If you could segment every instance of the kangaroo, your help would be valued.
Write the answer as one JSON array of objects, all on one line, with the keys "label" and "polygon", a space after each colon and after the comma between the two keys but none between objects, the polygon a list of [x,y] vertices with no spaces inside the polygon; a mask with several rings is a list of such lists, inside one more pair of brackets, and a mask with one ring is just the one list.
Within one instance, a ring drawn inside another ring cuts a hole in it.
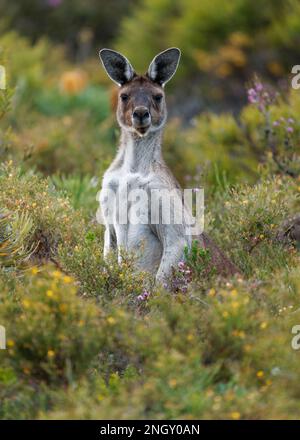
[{"label": "kangaroo", "polygon": [[[180,191],[180,187],[162,157],[162,134],[167,118],[167,114],[164,87],[176,72],[181,54],[179,48],[170,48],[155,56],[150,65],[146,74],[138,75],[126,57],[115,51],[108,49],[102,49],[99,55],[104,68],[111,79],[119,86],[117,112],[117,120],[121,130],[120,146],[116,157],[104,175],[99,199],[105,226],[104,247],[104,259],[112,251],[118,251],[118,261],[122,261],[122,249],[136,255],[136,264],[138,269],[145,270],[155,275],[157,282],[166,284],[174,268],[184,256],[184,249],[191,246],[192,235],[189,228],[190,222],[184,221],[190,214],[179,195],[172,200],[170,208],[174,210],[170,222],[163,222],[161,214],[162,202],[157,195],[164,191],[169,192]],[[120,209],[115,194],[119,200],[128,202],[124,208],[126,219],[138,202],[140,216],[144,221],[134,222],[120,221]],[[128,191],[135,194],[142,189],[147,195],[155,193],[154,203],[128,195]],[[203,246],[215,248],[209,239],[202,234],[198,238]],[[183,221],[179,224],[173,220],[178,209],[184,211]],[[179,207],[173,200],[180,200]],[[217,261],[224,257],[217,255]],[[151,221],[154,217],[156,221]]]}]

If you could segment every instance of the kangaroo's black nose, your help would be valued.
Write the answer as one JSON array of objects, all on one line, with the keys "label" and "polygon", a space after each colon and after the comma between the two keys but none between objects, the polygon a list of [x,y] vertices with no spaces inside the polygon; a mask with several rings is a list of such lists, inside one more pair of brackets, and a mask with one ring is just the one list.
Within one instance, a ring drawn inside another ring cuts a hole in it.
[{"label": "kangaroo's black nose", "polygon": [[137,122],[141,124],[147,122],[147,121],[150,117],[150,114],[147,108],[145,107],[136,107],[132,115],[134,120]]}]

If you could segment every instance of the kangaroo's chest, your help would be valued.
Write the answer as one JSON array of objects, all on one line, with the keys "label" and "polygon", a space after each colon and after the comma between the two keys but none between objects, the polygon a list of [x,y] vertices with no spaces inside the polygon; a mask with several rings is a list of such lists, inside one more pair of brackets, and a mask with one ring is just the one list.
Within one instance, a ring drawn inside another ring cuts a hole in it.
[{"label": "kangaroo's chest", "polygon": [[147,188],[150,184],[153,179],[152,173],[145,175],[141,173],[137,172],[130,172],[122,168],[118,168],[112,171],[107,171],[104,175],[103,181],[102,188],[107,190],[108,189],[115,192],[121,192],[138,189],[143,189],[147,190]]},{"label": "kangaroo's chest", "polygon": [[112,227],[116,236],[118,246],[123,247],[129,251],[133,251],[138,258],[138,267],[152,271],[156,271],[162,254],[162,250],[160,242],[150,226],[151,220],[151,201],[149,196],[151,192],[151,188],[155,181],[155,176],[150,174],[144,175],[137,173],[130,173],[120,170],[108,171],[104,176],[100,199],[103,216],[106,224]]},{"label": "kangaroo's chest", "polygon": [[138,202],[140,206],[147,205],[148,194],[152,179],[152,175],[143,175],[139,173],[131,173],[121,168],[116,170],[105,173],[103,180],[102,190],[103,196],[109,196],[101,198],[101,203],[109,207],[115,206],[115,208],[122,205],[127,206],[127,211],[131,209],[132,206]]},{"label": "kangaroo's chest", "polygon": [[151,188],[156,178],[150,173],[146,175],[139,173],[132,173],[120,168],[112,171],[108,171],[104,174],[102,189],[100,195],[100,201],[104,218],[109,224],[120,225],[124,224],[131,225],[149,225],[151,202],[150,200]]}]

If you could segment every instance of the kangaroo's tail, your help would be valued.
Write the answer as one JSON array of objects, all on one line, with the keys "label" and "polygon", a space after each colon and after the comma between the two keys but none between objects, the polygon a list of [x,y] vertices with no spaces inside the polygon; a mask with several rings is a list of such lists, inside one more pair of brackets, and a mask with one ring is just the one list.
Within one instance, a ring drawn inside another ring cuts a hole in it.
[{"label": "kangaroo's tail", "polygon": [[232,276],[241,273],[237,266],[232,262],[214,242],[207,234],[203,233],[198,237],[204,248],[210,250],[211,262],[211,266],[215,268],[218,274],[224,276]]}]

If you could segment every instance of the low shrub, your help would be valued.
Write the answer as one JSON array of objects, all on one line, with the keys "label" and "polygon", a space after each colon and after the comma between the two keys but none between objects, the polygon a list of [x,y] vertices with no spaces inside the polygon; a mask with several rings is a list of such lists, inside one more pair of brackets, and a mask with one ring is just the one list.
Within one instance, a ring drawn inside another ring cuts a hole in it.
[{"label": "low shrub", "polygon": [[53,384],[58,382],[70,383],[86,372],[101,346],[99,331],[99,310],[92,304],[86,301],[84,302],[76,296],[77,290],[72,278],[53,268],[41,268],[33,267],[18,286],[15,293],[17,300],[6,298],[2,295],[3,300],[0,309],[1,322],[5,326],[7,335],[8,356],[4,360],[19,377],[27,377],[34,381],[44,381],[48,384]]},{"label": "low shrub", "polygon": [[74,212],[68,199],[64,197],[52,187],[48,181],[41,178],[31,172],[23,173],[21,169],[13,167],[12,163],[7,163],[1,165],[0,176],[0,185],[2,190],[0,194],[0,205],[7,210],[20,215],[30,216],[32,227],[27,237],[27,242],[29,249],[32,245],[35,249],[34,256],[40,259],[49,258],[56,254],[58,244],[62,241],[66,247],[75,242],[85,228],[84,220]]}]

